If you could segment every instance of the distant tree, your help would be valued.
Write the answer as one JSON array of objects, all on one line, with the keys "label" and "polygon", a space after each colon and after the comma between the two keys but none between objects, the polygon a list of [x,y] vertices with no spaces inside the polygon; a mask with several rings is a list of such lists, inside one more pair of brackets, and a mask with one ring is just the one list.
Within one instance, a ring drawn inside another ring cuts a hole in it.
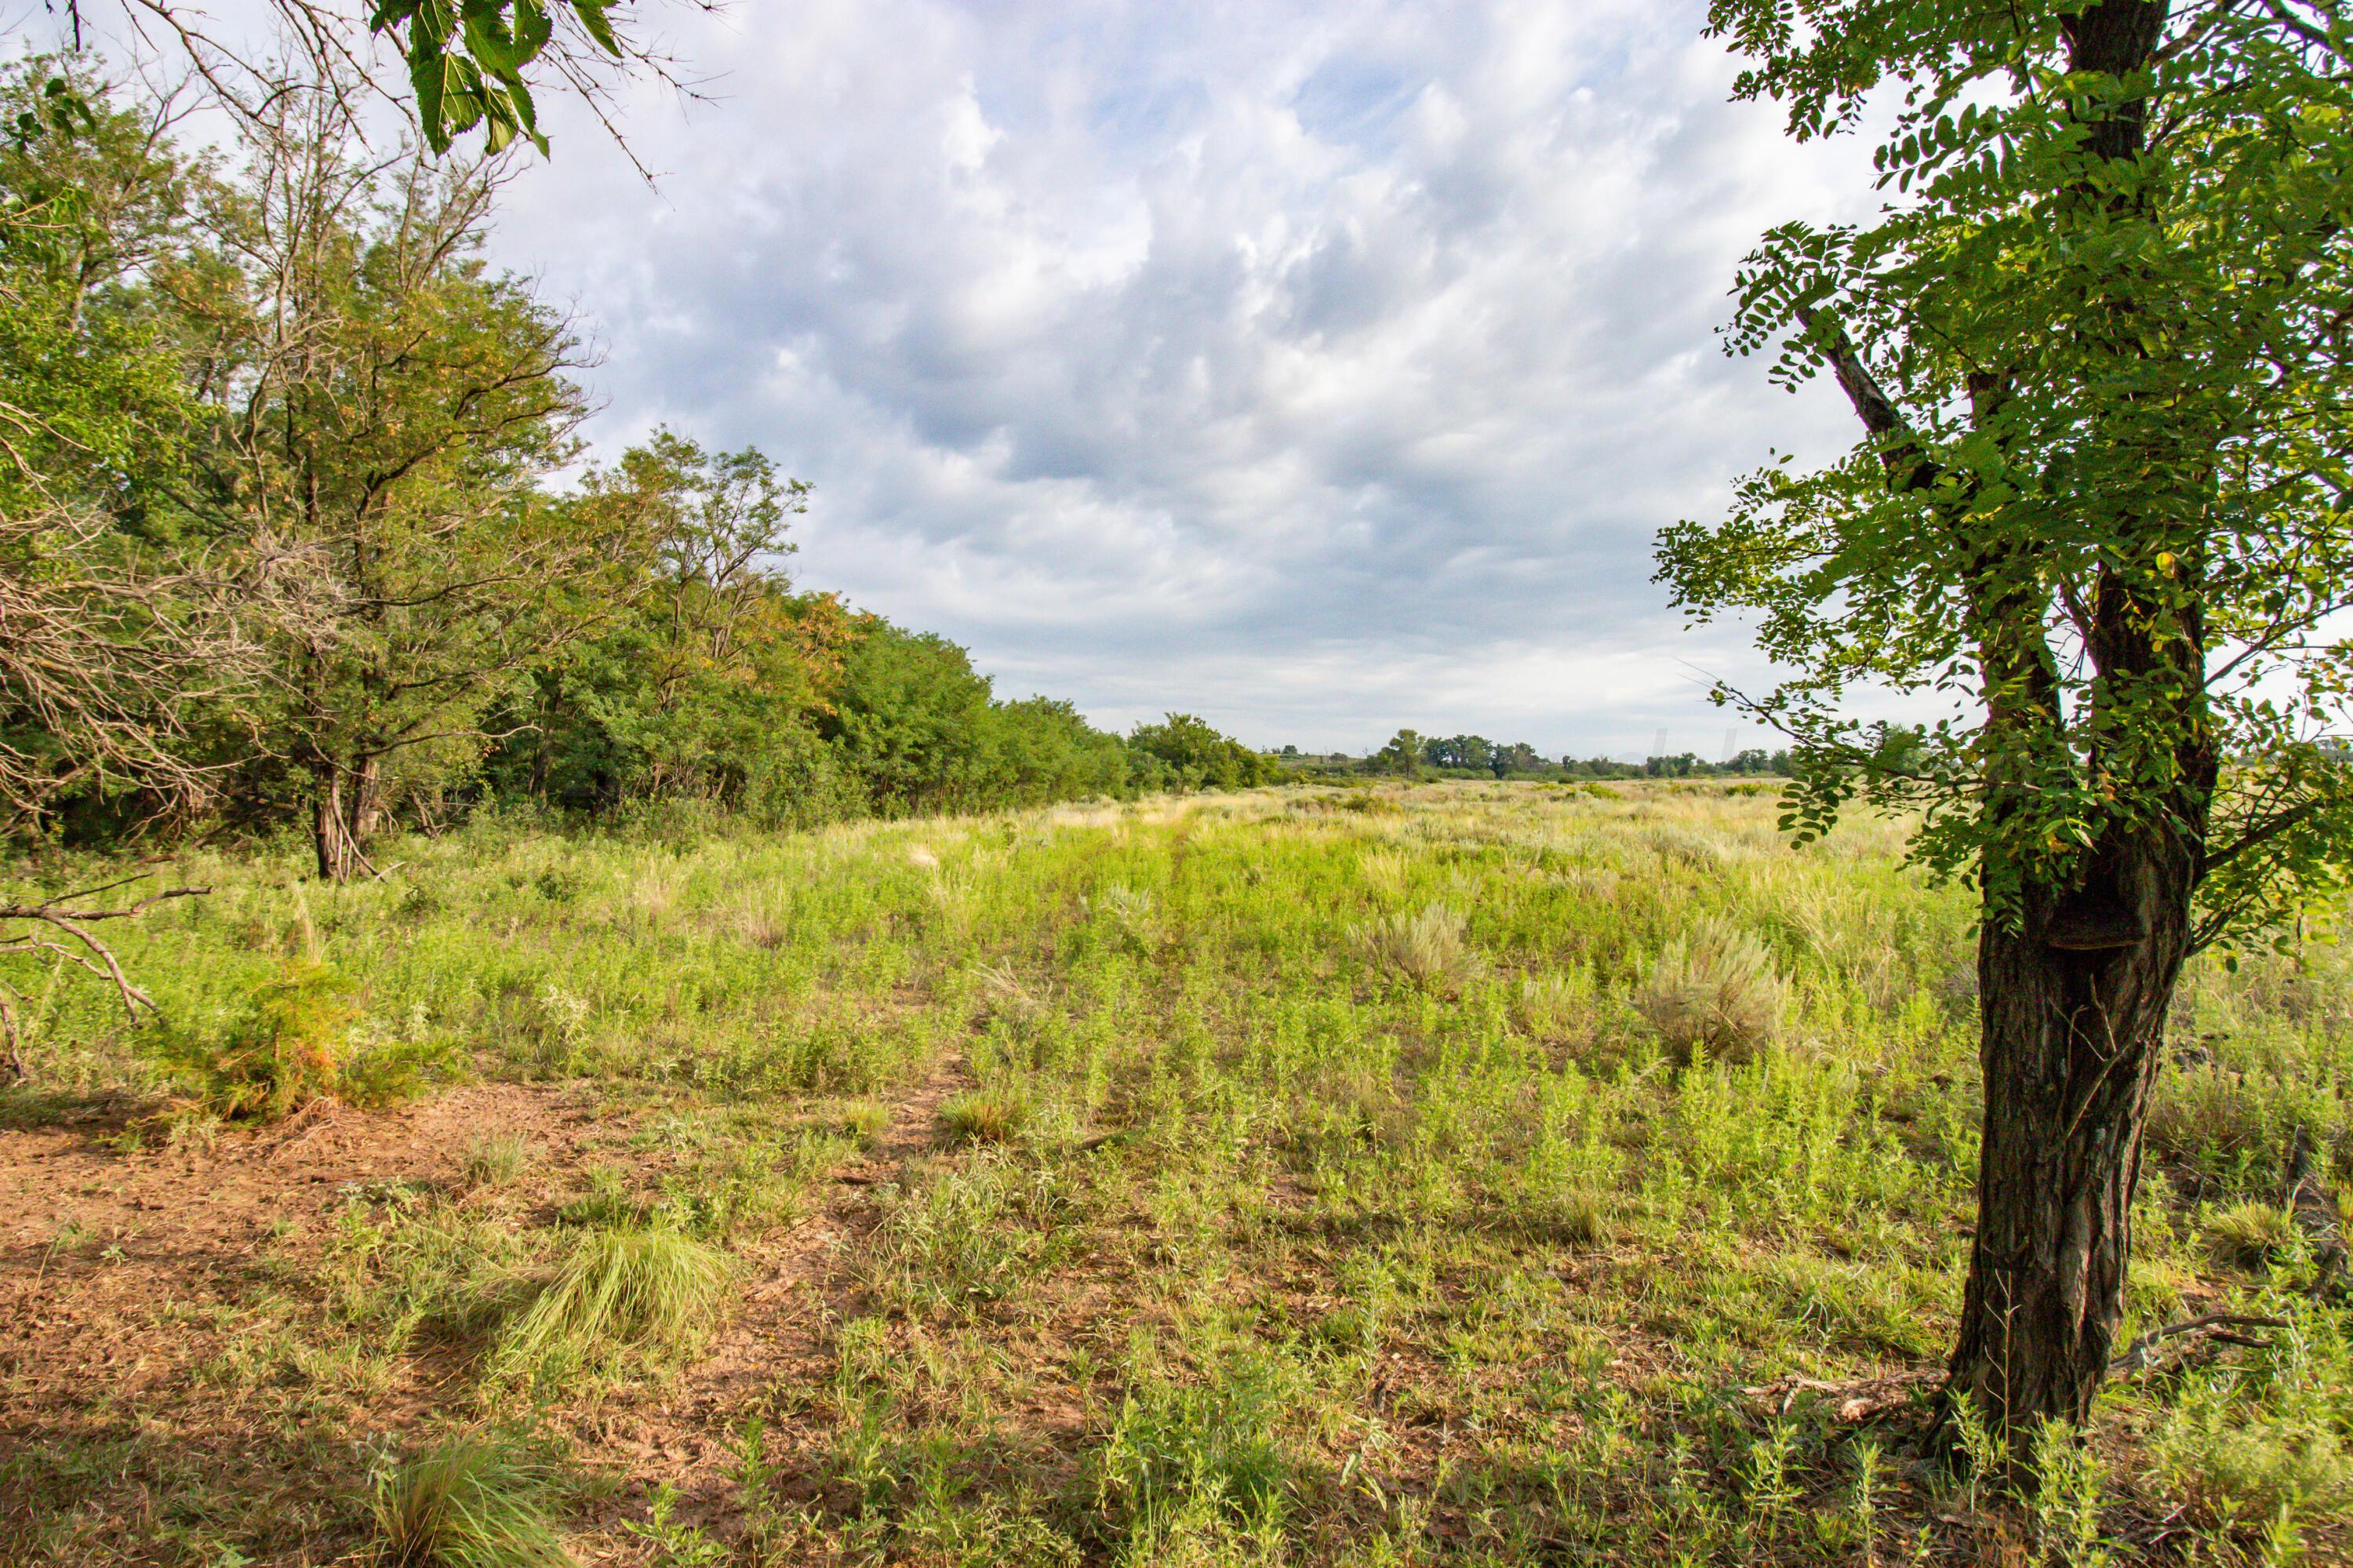
[{"label": "distant tree", "polygon": [[1167,769],[1166,782],[1184,789],[1239,789],[1266,782],[1273,777],[1272,766],[1258,753],[1223,734],[1197,715],[1171,712],[1157,725],[1139,725],[1127,740],[1130,749],[1155,758]]},{"label": "distant tree", "polygon": [[1493,769],[1498,778],[1545,771],[1550,765],[1530,744],[1521,742],[1495,748],[1491,760]]},{"label": "distant tree", "polygon": [[1425,743],[1417,732],[1409,728],[1400,730],[1370,759],[1374,771],[1410,777],[1418,773],[1422,763]]},{"label": "distant tree", "polygon": [[1493,766],[1493,746],[1486,737],[1467,734],[1446,737],[1430,737],[1420,742],[1419,758],[1430,767],[1442,769],[1487,770]]},{"label": "distant tree", "polygon": [[[1749,705],[1796,738],[1793,827],[1821,832],[1853,798],[1919,812],[1915,856],[1977,886],[1983,1097],[1977,1229],[1947,1390],[2021,1444],[2045,1419],[2081,1423],[2108,1370],[2124,1296],[2145,1119],[2184,961],[2212,944],[2271,940],[2298,912],[2340,897],[2353,845],[2353,780],[2313,743],[2346,710],[2353,658],[2332,620],[2353,600],[2353,424],[2344,418],[2353,315],[2353,16],[2333,0],[1714,0],[1711,28],[1753,59],[1736,92],[1781,101],[1800,141],[1867,123],[1885,129],[1876,162],[1895,199],[1871,226],[1775,228],[1740,271],[1733,346],[1778,352],[1775,378],[1793,386],[1828,373],[1862,426],[1857,446],[1825,469],[1772,465],[1741,485],[1729,519],[1666,532],[1661,574],[1692,610],[1757,614],[1762,648],[1793,676]],[[1873,686],[1966,703],[1964,715],[1899,738],[1851,718],[1853,692]],[[1885,89],[1887,113],[1864,119],[1865,99]]]}]

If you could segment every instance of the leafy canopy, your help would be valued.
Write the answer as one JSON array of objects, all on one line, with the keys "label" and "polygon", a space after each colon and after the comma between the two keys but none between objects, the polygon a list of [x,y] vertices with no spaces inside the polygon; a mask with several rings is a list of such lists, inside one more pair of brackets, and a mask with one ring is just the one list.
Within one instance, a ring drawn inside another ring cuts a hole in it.
[{"label": "leafy canopy", "polygon": [[[2024,888],[2066,886],[2117,832],[2172,832],[2197,845],[2201,943],[2247,938],[2338,890],[2353,831],[2353,773],[2332,756],[2327,734],[2346,725],[2349,665],[2338,615],[2353,599],[2353,430],[2346,413],[2348,329],[2353,329],[2353,19],[2336,0],[2212,0],[2187,5],[1955,0],[1715,0],[1711,29],[1751,58],[1736,94],[1782,102],[1797,140],[1855,130],[1878,105],[1881,215],[1869,225],[1787,224],[1770,232],[1740,270],[1729,347],[1773,356],[1773,378],[1792,389],[1828,372],[1848,396],[1867,433],[1839,462],[1808,471],[1784,457],[1740,483],[1728,518],[1664,531],[1660,576],[1697,616],[1746,612],[1787,678],[1762,695],[1721,691],[1799,741],[1790,824],[1815,833],[1855,797],[1926,812],[1915,851],[1931,867],[1975,872],[1996,917],[2014,917]],[[1860,723],[1852,696],[1895,692],[1947,715],[1916,729]]]}]

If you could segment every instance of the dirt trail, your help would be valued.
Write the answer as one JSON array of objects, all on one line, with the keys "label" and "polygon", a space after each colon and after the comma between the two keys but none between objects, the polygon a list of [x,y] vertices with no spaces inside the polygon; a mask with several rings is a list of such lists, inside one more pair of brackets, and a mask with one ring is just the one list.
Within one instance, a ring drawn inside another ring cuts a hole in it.
[{"label": "dirt trail", "polygon": [[[745,1271],[725,1324],[675,1384],[629,1412],[583,1424],[580,1435],[613,1450],[607,1457],[637,1460],[647,1481],[674,1484],[683,1499],[677,1517],[685,1521],[711,1510],[733,1458],[729,1448],[745,1419],[772,1394],[821,1387],[832,1377],[829,1327],[854,1309],[860,1288],[847,1255],[878,1220],[873,1192],[901,1180],[912,1161],[937,1148],[940,1106],[970,1085],[969,1070],[959,1054],[937,1061],[922,1083],[892,1103],[890,1120],[863,1158],[817,1185],[807,1214],[776,1235],[743,1250]],[[788,1454],[795,1434],[773,1430],[770,1454]]]},{"label": "dirt trail", "polygon": [[484,1085],[453,1089],[407,1108],[364,1113],[323,1105],[259,1133],[227,1132],[206,1146],[124,1153],[109,1142],[121,1124],[99,1118],[28,1129],[0,1129],[0,1435],[40,1426],[69,1434],[100,1391],[110,1403],[178,1392],[192,1367],[221,1351],[228,1335],[202,1326],[206,1309],[231,1306],[255,1283],[264,1255],[280,1234],[328,1226],[351,1194],[397,1182],[455,1185],[470,1144],[486,1130],[526,1136],[542,1152],[517,1201],[544,1207],[607,1130],[586,1098],[554,1086]]}]

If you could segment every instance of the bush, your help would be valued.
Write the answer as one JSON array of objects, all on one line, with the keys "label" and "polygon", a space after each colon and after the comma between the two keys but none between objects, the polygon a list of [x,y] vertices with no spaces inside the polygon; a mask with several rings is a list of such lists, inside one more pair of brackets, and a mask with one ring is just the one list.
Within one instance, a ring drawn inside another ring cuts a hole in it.
[{"label": "bush", "polygon": [[243,1010],[219,1033],[175,1025],[163,1029],[152,1056],[179,1092],[184,1108],[228,1118],[275,1119],[312,1100],[337,1093],[352,1015],[346,981],[332,970],[313,961],[289,964],[276,979],[253,989]]},{"label": "bush", "polygon": [[1676,938],[1662,949],[1636,1001],[1641,1013],[1668,1045],[1736,1062],[1748,1060],[1777,1035],[1787,1003],[1788,986],[1774,967],[1768,950],[1752,933],[1725,919],[1711,917],[1688,936]]},{"label": "bush", "polygon": [[515,1457],[506,1447],[477,1436],[455,1436],[376,1478],[371,1500],[380,1561],[390,1568],[570,1568],[575,1561],[553,1525],[548,1506],[548,1478],[544,1470]]}]

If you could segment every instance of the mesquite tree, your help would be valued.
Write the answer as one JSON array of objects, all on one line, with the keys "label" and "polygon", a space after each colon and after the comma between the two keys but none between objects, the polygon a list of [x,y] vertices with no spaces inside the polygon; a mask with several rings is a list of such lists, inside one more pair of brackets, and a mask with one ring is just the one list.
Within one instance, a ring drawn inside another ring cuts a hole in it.
[{"label": "mesquite tree", "polygon": [[[1732,348],[1776,353],[1779,381],[1833,380],[1863,427],[1844,460],[1810,472],[1784,461],[1743,482],[1727,519],[1664,532],[1661,577],[1691,611],[1748,613],[1786,679],[1769,693],[1730,694],[1800,742],[1788,825],[1818,833],[1852,800],[1919,811],[1915,855],[1978,889],[1983,1096],[1979,1218],[1947,1388],[2008,1431],[2086,1417],[2118,1328],[2145,1118],[2178,977],[2201,948],[2261,939],[2340,893],[2353,832],[2353,775],[2325,740],[2346,714],[2349,667],[2338,614],[2353,595],[2353,436],[2346,365],[2353,302],[2353,7],[2317,0],[1713,0],[1711,30],[1750,58],[1736,94],[1784,103],[1798,140],[1875,126],[1884,203],[1875,224],[1774,229],[1740,270]],[[1894,691],[1935,718],[1915,726],[1863,724],[1864,694]]]}]

